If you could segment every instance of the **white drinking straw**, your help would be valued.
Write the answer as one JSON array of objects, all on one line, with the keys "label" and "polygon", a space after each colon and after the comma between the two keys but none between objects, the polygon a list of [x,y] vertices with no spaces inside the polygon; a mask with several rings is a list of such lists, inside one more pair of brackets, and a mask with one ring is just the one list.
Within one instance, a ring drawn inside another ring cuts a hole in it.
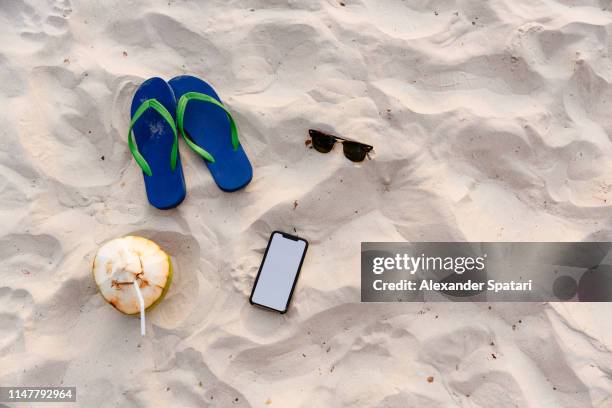
[{"label": "white drinking straw", "polygon": [[144,301],[136,279],[133,282],[136,293],[139,301],[140,307],[140,315],[141,331],[141,335],[145,337],[145,314]]}]

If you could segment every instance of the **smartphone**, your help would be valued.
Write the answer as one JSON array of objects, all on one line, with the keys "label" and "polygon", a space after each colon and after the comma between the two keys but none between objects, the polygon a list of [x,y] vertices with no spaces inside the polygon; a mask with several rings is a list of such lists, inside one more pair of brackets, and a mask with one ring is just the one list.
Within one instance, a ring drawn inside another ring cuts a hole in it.
[{"label": "smartphone", "polygon": [[271,235],[250,296],[250,304],[259,306],[285,314],[287,310],[304,260],[308,244],[307,240],[275,230]]}]

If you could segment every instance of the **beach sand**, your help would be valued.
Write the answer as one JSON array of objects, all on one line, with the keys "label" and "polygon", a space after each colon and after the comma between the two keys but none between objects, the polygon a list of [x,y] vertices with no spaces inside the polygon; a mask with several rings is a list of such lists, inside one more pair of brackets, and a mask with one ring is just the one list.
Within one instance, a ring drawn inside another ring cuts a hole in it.
[{"label": "beach sand", "polygon": [[[360,304],[360,241],[559,241],[610,240],[612,187],[612,14],[609,0],[531,0],[449,1],[349,0],[150,1],[0,0],[0,330],[0,386],[76,385],[78,404],[43,404],[39,406],[124,407],[612,407],[611,306],[604,304]],[[229,194],[218,190],[202,161],[181,142],[180,149],[189,195],[177,209],[159,212],[147,203],[141,174],[126,144],[131,98],[140,83],[155,75],[167,80],[179,74],[194,74],[212,83],[236,118],[244,147],[254,166],[254,178],[244,191]],[[177,270],[169,296],[148,315],[147,336],[141,338],[137,318],[121,315],[102,299],[90,274],[94,253],[102,242],[130,233],[152,238],[173,256]],[[289,312],[285,316],[253,308],[247,300],[271,231],[293,232],[309,240],[310,246]],[[373,159],[357,165],[345,159],[339,146],[326,156],[304,145],[309,127],[327,130],[375,145]]]}]

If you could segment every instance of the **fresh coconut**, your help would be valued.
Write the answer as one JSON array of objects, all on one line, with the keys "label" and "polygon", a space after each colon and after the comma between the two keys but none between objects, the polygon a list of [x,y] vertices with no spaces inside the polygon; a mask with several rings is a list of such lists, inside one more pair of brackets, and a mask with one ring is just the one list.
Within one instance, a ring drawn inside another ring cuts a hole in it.
[{"label": "fresh coconut", "polygon": [[106,242],[99,249],[93,261],[93,273],[96,284],[105,300],[118,310],[126,314],[136,314],[141,312],[139,294],[141,294],[145,309],[152,307],[161,301],[169,289],[172,278],[172,266],[169,256],[155,243],[148,239],[136,236],[127,236]]}]

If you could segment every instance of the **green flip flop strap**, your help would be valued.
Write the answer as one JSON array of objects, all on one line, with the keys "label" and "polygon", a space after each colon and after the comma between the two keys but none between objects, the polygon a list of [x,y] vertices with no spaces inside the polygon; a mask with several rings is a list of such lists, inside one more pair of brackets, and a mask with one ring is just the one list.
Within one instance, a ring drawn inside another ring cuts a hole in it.
[{"label": "green flip flop strap", "polygon": [[210,103],[219,107],[225,112],[230,121],[231,133],[231,140],[234,152],[238,149],[240,142],[238,138],[238,133],[236,124],[231,114],[222,103],[209,95],[196,92],[187,92],[180,97],[177,107],[177,118],[178,128],[188,146],[205,159],[213,163],[216,161],[211,154],[197,145],[189,138],[184,130],[184,116],[188,102],[191,100],[195,100]]},{"label": "green flip flop strap", "polygon": [[128,133],[128,142],[129,148],[137,163],[146,175],[152,176],[152,172],[150,166],[139,151],[135,142],[132,131],[135,124],[142,115],[149,109],[153,109],[159,113],[170,125],[174,134],[174,139],[171,151],[170,159],[171,169],[174,171],[176,167],[178,152],[178,138],[177,129],[173,118],[171,114],[160,102],[155,99],[148,99],[141,104],[136,111],[131,121]]}]

